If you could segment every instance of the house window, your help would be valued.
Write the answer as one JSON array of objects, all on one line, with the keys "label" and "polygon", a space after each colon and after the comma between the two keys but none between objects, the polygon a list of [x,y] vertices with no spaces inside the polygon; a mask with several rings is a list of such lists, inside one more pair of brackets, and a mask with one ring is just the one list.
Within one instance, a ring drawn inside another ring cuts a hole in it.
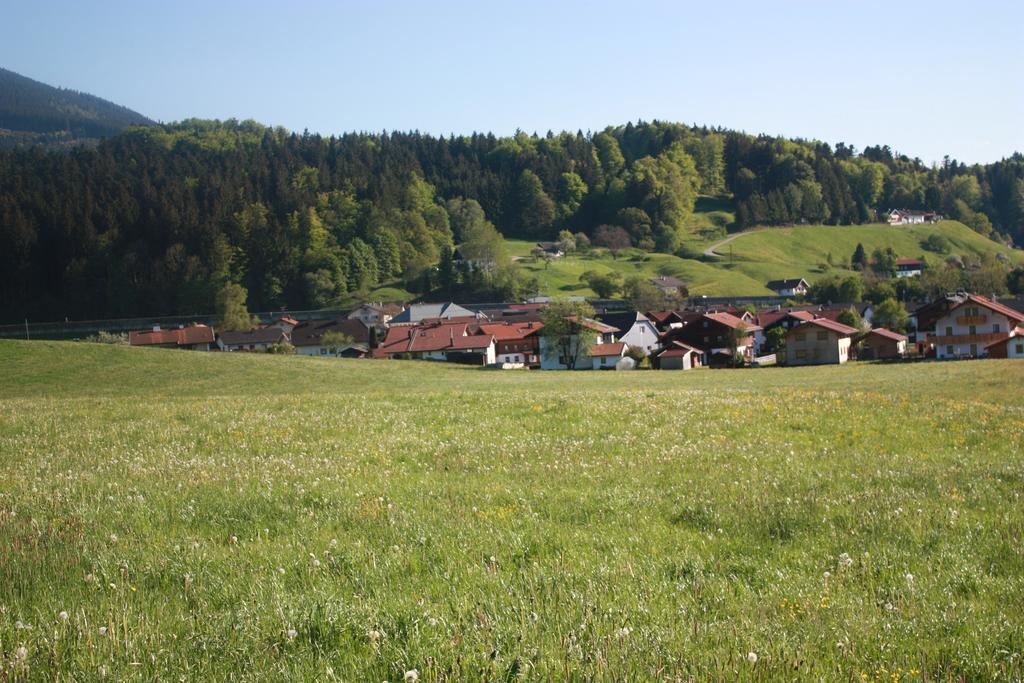
[{"label": "house window", "polygon": [[796,351],[796,358],[801,359],[805,359],[807,356],[807,351],[802,349],[800,349]]},{"label": "house window", "polygon": [[974,325],[970,325],[969,328],[969,334],[971,335],[975,335],[976,333],[976,326]]},{"label": "house window", "polygon": [[1016,344],[1015,347],[1015,353],[1019,355],[1024,355],[1024,344]]},{"label": "house window", "polygon": [[1000,325],[997,323],[993,323],[992,328],[992,332],[995,333],[999,333],[1000,331]]},{"label": "house window", "polygon": [[953,328],[951,326],[947,326],[946,329],[946,333],[945,331],[946,336],[952,336],[953,332]]},{"label": "house window", "polygon": [[826,341],[828,337],[828,336],[827,332],[823,331],[819,331],[818,333],[817,331],[817,340],[822,341]]},{"label": "house window", "polygon": [[947,345],[946,348],[946,354],[949,355],[953,355],[954,351],[953,350],[953,346],[951,345]]}]

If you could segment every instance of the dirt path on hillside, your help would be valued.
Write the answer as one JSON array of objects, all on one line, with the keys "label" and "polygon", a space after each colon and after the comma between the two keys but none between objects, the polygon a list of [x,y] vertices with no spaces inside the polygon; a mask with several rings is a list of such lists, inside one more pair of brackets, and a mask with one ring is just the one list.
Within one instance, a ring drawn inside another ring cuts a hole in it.
[{"label": "dirt path on hillside", "polygon": [[703,251],[703,255],[711,257],[722,257],[723,255],[716,252],[717,249],[739,237],[750,234],[767,230],[764,228],[759,228],[757,229],[744,231],[736,233],[717,243],[710,246]]}]

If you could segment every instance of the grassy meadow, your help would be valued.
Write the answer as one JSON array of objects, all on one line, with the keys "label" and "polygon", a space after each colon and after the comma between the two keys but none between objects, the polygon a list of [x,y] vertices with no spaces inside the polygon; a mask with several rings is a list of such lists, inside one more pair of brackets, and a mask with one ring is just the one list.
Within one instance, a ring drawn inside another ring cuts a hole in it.
[{"label": "grassy meadow", "polygon": [[1020,360],[721,371],[605,373],[500,372],[422,363],[194,353],[67,343],[0,341],[0,680],[467,680],[1018,680],[1024,677],[1024,471]]},{"label": "grassy meadow", "polygon": [[[956,220],[932,225],[892,226],[885,224],[846,226],[801,226],[785,228],[763,228],[742,233],[719,249],[720,258],[701,260],[629,249],[615,260],[602,248],[583,255],[571,255],[549,264],[526,258],[519,262],[540,281],[542,293],[553,296],[579,295],[593,296],[592,291],[578,279],[585,270],[618,271],[624,278],[634,274],[644,276],[673,275],[689,283],[691,294],[712,296],[771,295],[765,284],[772,279],[803,277],[811,283],[822,276],[830,253],[837,266],[828,268],[828,272],[851,273],[837,264],[849,261],[858,243],[862,243],[869,255],[874,249],[892,247],[899,257],[923,257],[937,266],[946,256],[927,253],[920,245],[932,234],[942,235],[950,241],[951,253],[976,257],[1006,253],[1014,263],[1024,264],[1024,252],[1013,250],[980,235]],[[507,240],[511,254],[527,258],[534,243],[522,240]],[[696,236],[686,245],[697,253],[721,239],[703,240]],[[695,213],[695,217],[720,215],[713,212],[707,214]]]}]

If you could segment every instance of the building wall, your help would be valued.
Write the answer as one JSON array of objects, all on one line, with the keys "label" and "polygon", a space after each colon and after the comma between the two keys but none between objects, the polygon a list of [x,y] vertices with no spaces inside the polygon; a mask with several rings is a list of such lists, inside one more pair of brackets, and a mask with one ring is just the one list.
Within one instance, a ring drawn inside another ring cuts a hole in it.
[{"label": "building wall", "polygon": [[[546,337],[541,336],[540,341],[540,366],[542,370],[564,370],[568,369],[554,353],[548,351],[549,343]],[[577,361],[576,365],[576,369],[587,369],[592,367],[589,356],[582,355]],[[602,342],[600,336],[592,332],[593,336],[591,341],[594,345]]]},{"label": "building wall", "polygon": [[646,355],[650,355],[657,347],[659,343],[657,330],[653,324],[648,321],[638,321],[623,335],[618,337],[617,341],[625,342],[631,348],[635,348],[643,350]]},{"label": "building wall", "polygon": [[681,356],[672,357],[661,359],[659,365],[660,369],[667,370],[688,370],[692,368],[692,352]]},{"label": "building wall", "polygon": [[861,344],[861,352],[860,357],[865,360],[876,359],[884,359],[902,357],[906,352],[906,341],[899,342],[892,340],[879,337],[868,337]]},{"label": "building wall", "polygon": [[968,303],[953,310],[936,321],[933,335],[929,340],[935,347],[937,359],[945,359],[986,356],[985,347],[1008,336],[1013,327],[1008,319],[1001,314]]},{"label": "building wall", "polygon": [[849,337],[842,336],[836,332],[811,326],[807,328],[789,331],[786,338],[786,365],[794,366],[799,365],[842,364],[848,360],[851,341]]}]

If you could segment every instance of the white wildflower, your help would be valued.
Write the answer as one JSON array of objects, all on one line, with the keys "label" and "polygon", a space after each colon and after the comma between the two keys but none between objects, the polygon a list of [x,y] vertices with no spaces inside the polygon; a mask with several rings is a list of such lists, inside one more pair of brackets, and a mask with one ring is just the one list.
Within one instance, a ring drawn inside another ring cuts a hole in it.
[{"label": "white wildflower", "polygon": [[63,611],[59,612],[58,617],[62,622],[68,622],[69,620],[69,615],[67,611]]},{"label": "white wildflower", "polygon": [[839,565],[844,568],[848,568],[852,565],[853,561],[849,554],[844,552],[839,557]]},{"label": "white wildflower", "polygon": [[912,583],[914,579],[914,575],[910,573],[905,574],[905,579],[908,583]]},{"label": "white wildflower", "polygon": [[100,628],[99,626],[99,634],[102,636],[106,636],[109,629],[105,626],[101,626]]},{"label": "white wildflower", "polygon": [[752,664],[756,663],[758,659],[758,655],[754,652],[752,651],[747,653],[747,661]]},{"label": "white wildflower", "polygon": [[616,633],[617,638],[624,638],[630,635],[631,630],[627,627],[621,627]]},{"label": "white wildflower", "polygon": [[419,680],[419,674],[417,669],[411,669],[413,670],[406,671],[404,675],[404,680],[407,683],[414,683]]},{"label": "white wildflower", "polygon": [[286,633],[289,640],[294,640],[297,636],[298,635],[297,630],[289,628]]},{"label": "white wildflower", "polygon": [[15,653],[17,659],[22,661],[28,658],[28,649],[24,646],[20,646]]}]

